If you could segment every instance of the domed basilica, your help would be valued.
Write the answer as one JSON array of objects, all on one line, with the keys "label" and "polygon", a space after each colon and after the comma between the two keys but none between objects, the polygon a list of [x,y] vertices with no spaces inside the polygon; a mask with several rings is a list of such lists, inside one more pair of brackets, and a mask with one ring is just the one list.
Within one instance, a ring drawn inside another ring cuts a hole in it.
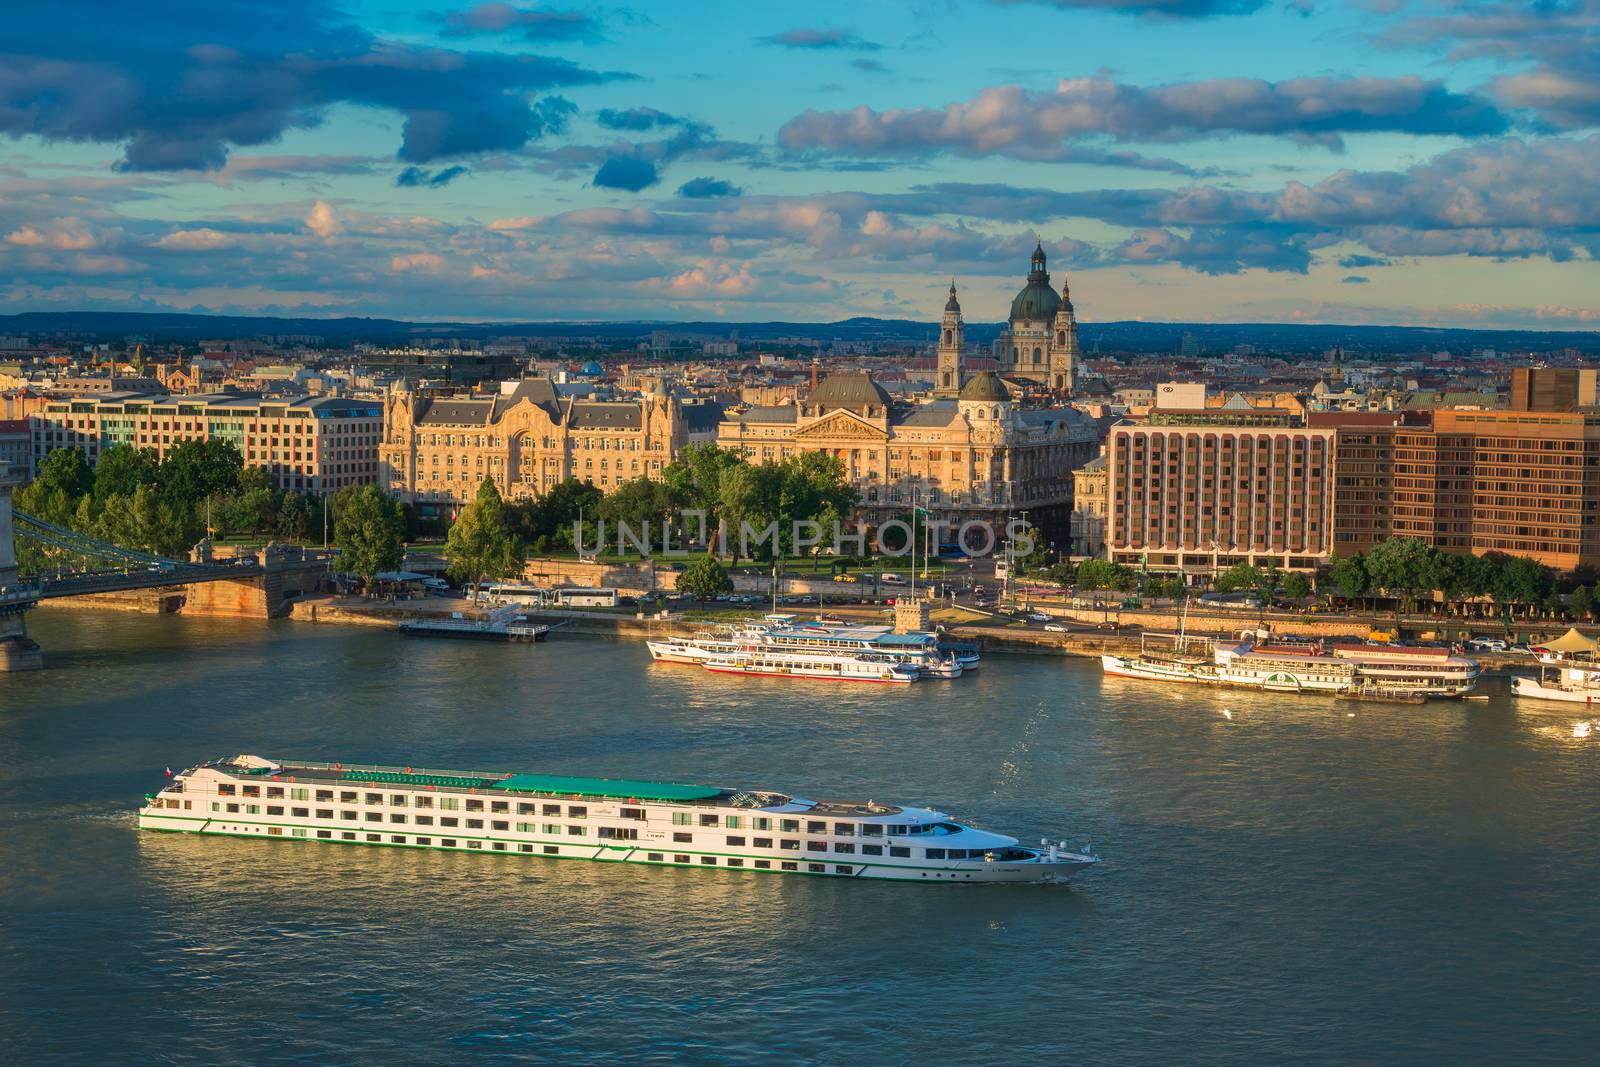
[{"label": "domed basilica", "polygon": [[[1026,282],[1012,302],[1008,321],[993,345],[1001,377],[1035,383],[1053,392],[1064,395],[1072,393],[1078,350],[1077,323],[1066,280],[1059,295],[1052,289],[1042,244],[1036,244]],[[955,395],[961,387],[960,355],[964,344],[964,324],[953,283],[943,316],[937,352],[936,394]]]}]

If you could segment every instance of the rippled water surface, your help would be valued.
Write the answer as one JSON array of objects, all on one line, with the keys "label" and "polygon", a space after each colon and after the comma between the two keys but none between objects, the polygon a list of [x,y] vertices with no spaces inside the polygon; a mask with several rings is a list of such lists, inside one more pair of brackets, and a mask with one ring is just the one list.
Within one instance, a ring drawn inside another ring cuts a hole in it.
[{"label": "rippled water surface", "polygon": [[[977,676],[904,688],[744,680],[649,664],[643,645],[572,638],[532,647],[399,640],[386,632],[42,610],[29,619],[51,669],[0,678],[0,1035],[10,1063],[434,1063],[460,1060],[893,1063],[1110,1062],[1578,1062],[1595,1056],[1600,899],[1600,728],[1583,738],[1584,709],[1493,699],[1412,707],[1185,690],[1102,678],[1093,662],[992,656]],[[377,762],[668,778],[927,804],[1027,840],[1047,834],[1094,844],[1106,861],[1072,888],[927,886],[138,833],[130,813],[164,768],[238,752]]]}]

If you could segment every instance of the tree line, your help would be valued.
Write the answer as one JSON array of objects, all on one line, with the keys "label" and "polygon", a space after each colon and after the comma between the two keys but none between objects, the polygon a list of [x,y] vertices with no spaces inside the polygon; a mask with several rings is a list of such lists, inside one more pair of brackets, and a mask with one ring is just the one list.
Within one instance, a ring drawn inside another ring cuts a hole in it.
[{"label": "tree line", "polygon": [[[169,557],[182,557],[207,534],[207,520],[214,536],[263,535],[285,539],[303,539],[322,522],[322,502],[311,495],[279,490],[266,470],[245,467],[240,449],[226,441],[208,440],[179,442],[161,457],[153,450],[118,444],[105,449],[92,468],[80,449],[54,448],[43,460],[34,480],[14,493],[15,506],[38,517],[91,537]],[[18,546],[31,570],[50,565],[42,548]]]},{"label": "tree line", "polygon": [[[706,554],[689,562],[678,577],[681,590],[705,597],[732,590],[731,579],[713,554],[719,525],[736,530],[745,522],[758,531],[775,524],[779,534],[754,546],[756,559],[777,561],[795,552],[794,522],[818,522],[826,529],[846,520],[856,500],[840,460],[814,452],[753,465],[741,453],[711,444],[690,446],[655,479],[636,477],[606,496],[589,483],[570,480],[531,500],[507,503],[487,477],[450,528],[444,550],[454,579],[476,583],[519,575],[528,554],[581,548],[592,552],[599,539],[599,522],[610,524],[605,550],[614,546],[618,523],[637,533],[652,530],[657,549],[664,530],[680,545],[704,533]],[[703,522],[685,518],[688,512],[700,512]]]}]

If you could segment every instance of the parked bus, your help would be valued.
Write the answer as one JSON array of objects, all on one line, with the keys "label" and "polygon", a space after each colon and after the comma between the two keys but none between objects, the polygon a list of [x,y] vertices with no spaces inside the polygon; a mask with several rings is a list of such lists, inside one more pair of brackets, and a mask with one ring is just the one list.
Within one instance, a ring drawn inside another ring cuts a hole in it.
[{"label": "parked bus", "polygon": [[618,591],[614,588],[598,588],[564,587],[553,591],[554,599],[557,604],[564,607],[615,607],[618,603]]},{"label": "parked bus", "polygon": [[525,583],[500,582],[502,583],[486,583],[479,587],[468,585],[464,591],[474,600],[485,599],[493,603],[526,602],[540,603],[548,592],[537,586]]}]

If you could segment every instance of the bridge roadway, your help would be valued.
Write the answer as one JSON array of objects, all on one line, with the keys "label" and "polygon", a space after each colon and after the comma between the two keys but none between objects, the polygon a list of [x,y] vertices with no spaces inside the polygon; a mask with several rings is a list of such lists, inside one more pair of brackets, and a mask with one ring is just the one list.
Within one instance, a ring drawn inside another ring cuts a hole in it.
[{"label": "bridge roadway", "polygon": [[71,573],[18,580],[0,588],[0,607],[30,604],[49,598],[192,584],[223,580],[236,580],[260,577],[265,571],[256,557],[241,557],[228,562],[207,564],[175,563],[170,565]]}]

